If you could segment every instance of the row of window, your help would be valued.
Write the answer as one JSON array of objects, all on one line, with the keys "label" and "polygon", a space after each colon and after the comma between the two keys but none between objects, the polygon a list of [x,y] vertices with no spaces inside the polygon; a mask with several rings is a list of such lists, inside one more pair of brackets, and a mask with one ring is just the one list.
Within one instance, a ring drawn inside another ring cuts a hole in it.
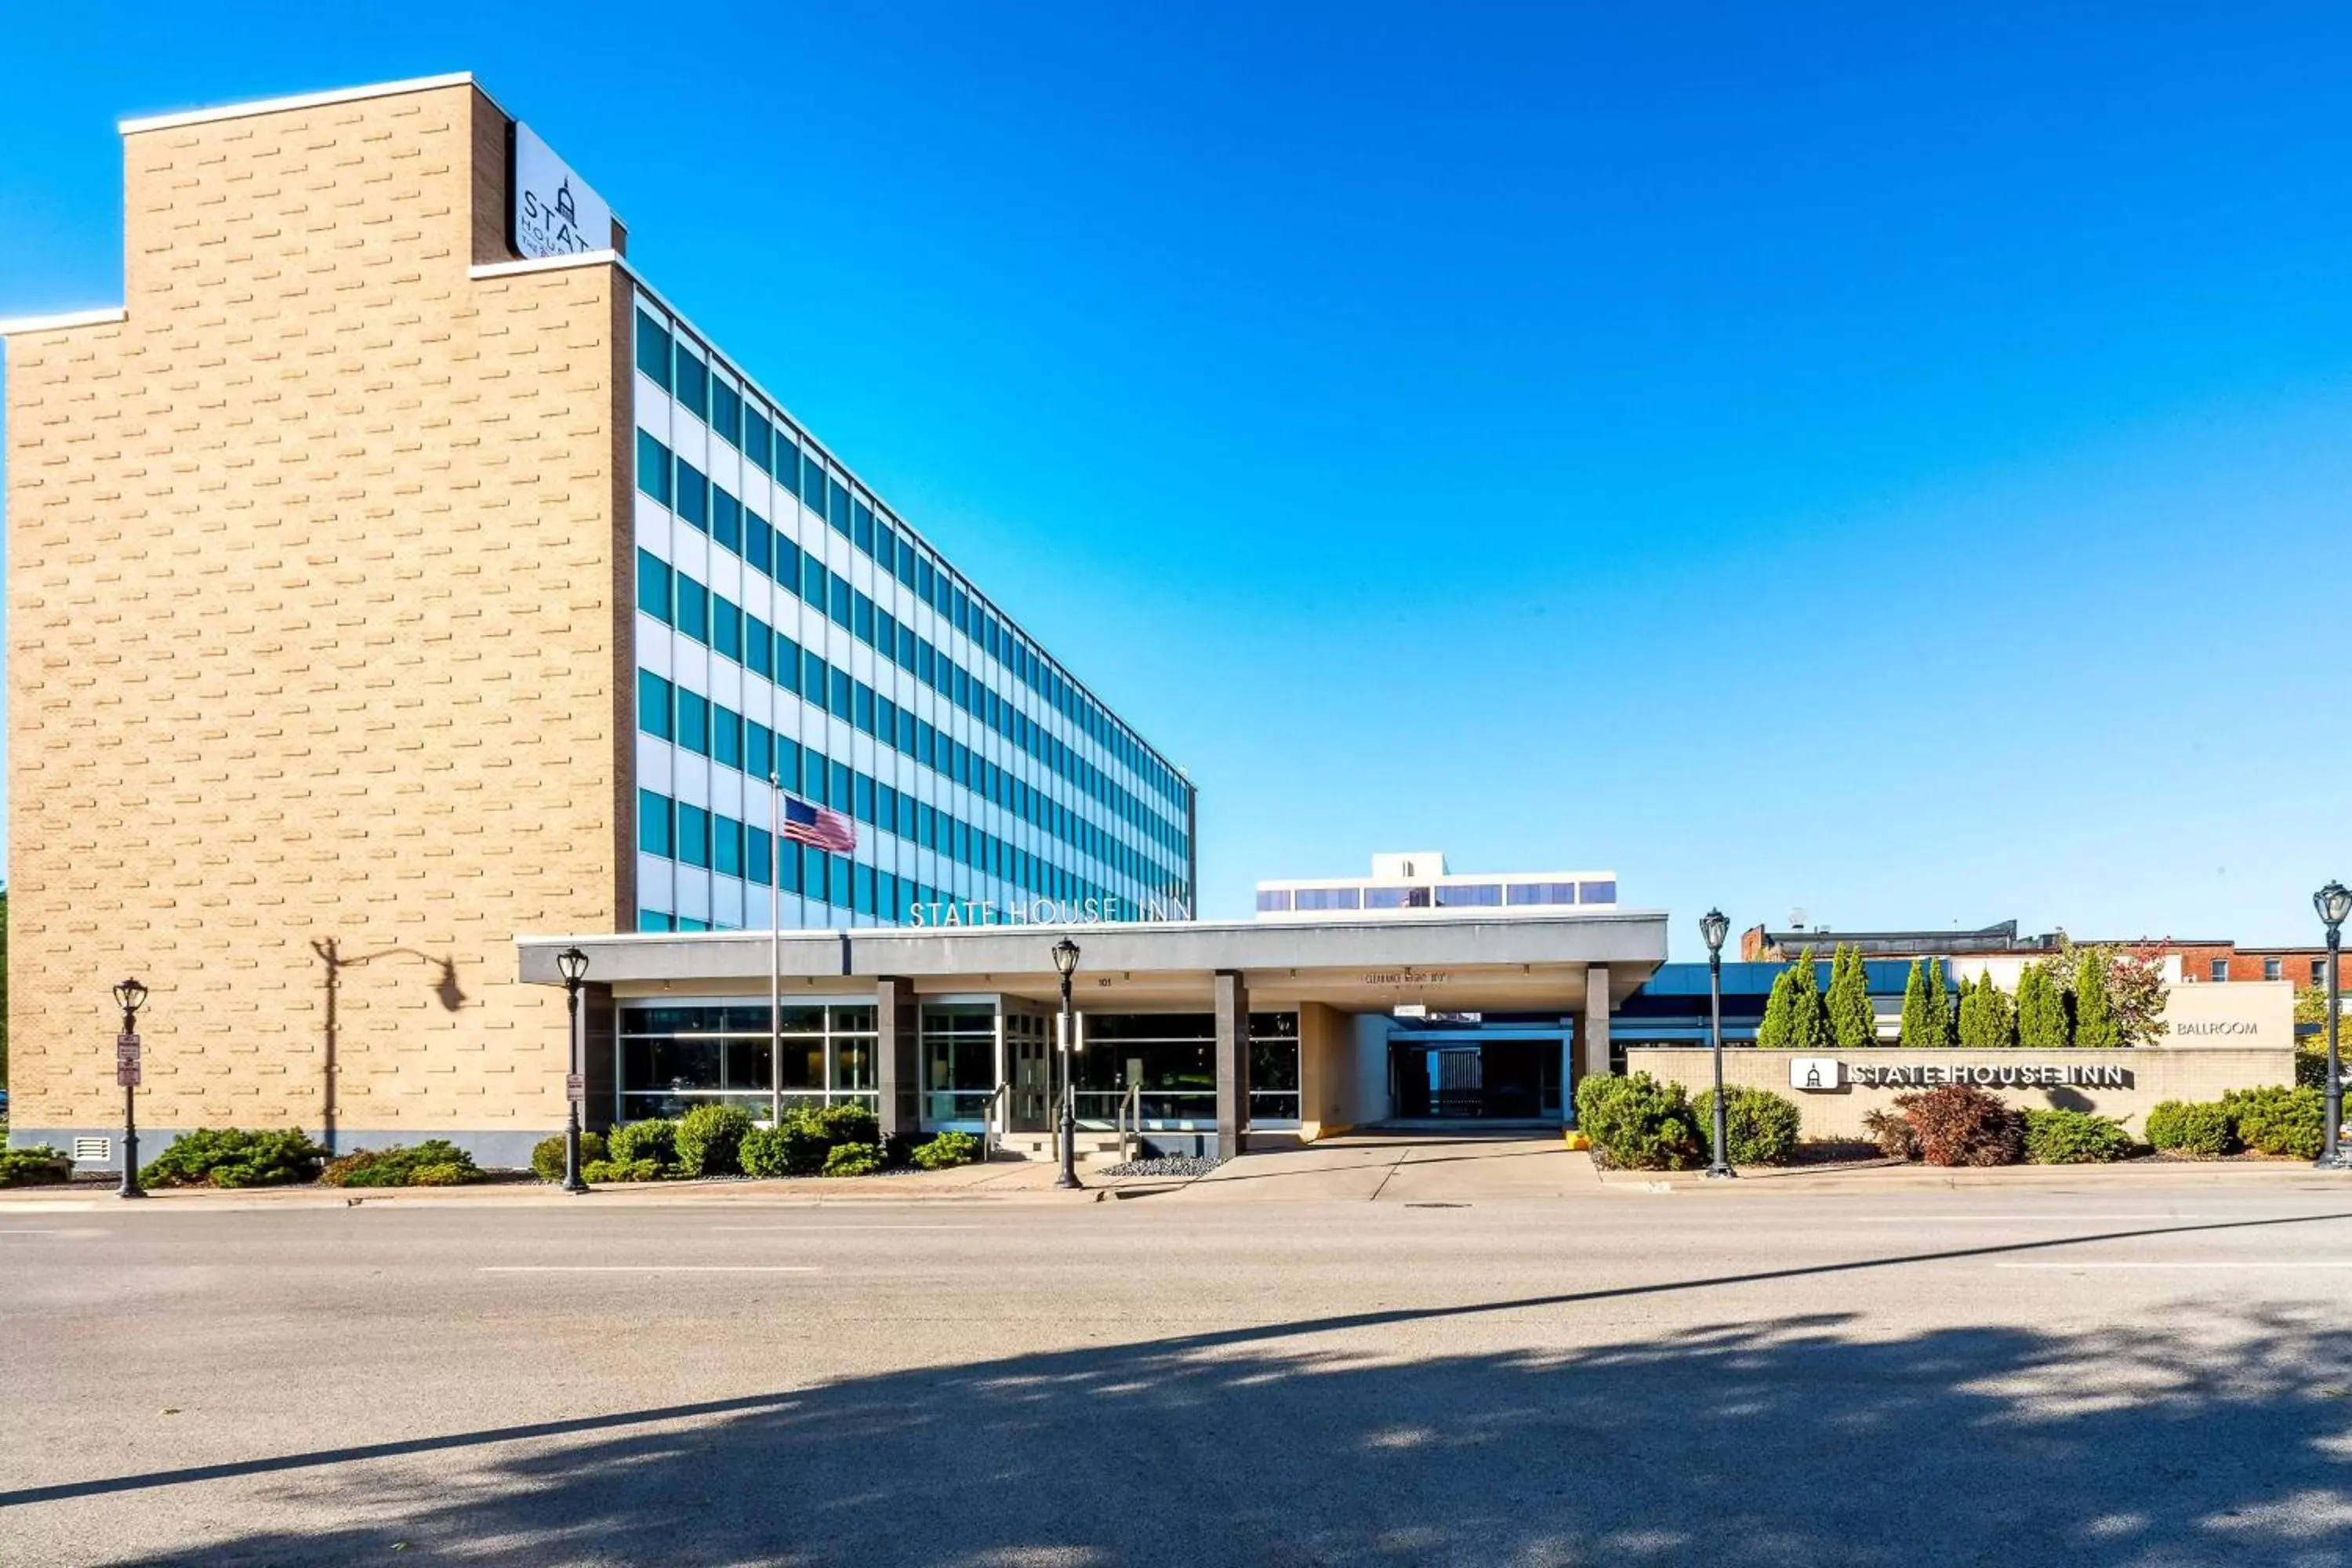
[{"label": "row of window", "polygon": [[1575,882],[1517,882],[1506,884],[1442,884],[1434,886],[1379,886],[1259,889],[1256,906],[1261,912],[1333,911],[1426,908],[1478,908],[1509,906],[1614,905],[1618,895],[1614,879]]},{"label": "row of window", "polygon": [[[1122,838],[1020,779],[780,633],[730,606],[719,624],[742,626],[740,650],[730,656],[788,690],[1076,850],[1146,886],[1164,886],[1176,875],[1142,847]],[[647,733],[761,781],[774,773],[787,790],[835,809],[851,810],[853,802],[832,781],[822,754],[641,667],[638,671],[638,726]],[[833,772],[850,778],[846,763],[834,763]],[[873,821],[870,810],[859,810],[860,819]]]},{"label": "row of window", "polygon": [[[780,853],[769,829],[640,788],[638,812],[638,848],[692,866],[893,921],[907,919],[913,904],[952,900],[956,895],[838,855],[787,841]],[[935,851],[942,857],[1042,897],[1072,900],[1110,897],[1106,891],[1046,861],[862,773],[811,756],[812,775],[825,776],[849,799],[835,809],[855,809],[861,820]]]},{"label": "row of window", "polygon": [[[1172,854],[1182,855],[1181,828],[961,665],[767,522],[641,429],[638,434],[640,487],[688,524],[706,533],[989,729],[995,731]],[[747,663],[735,606],[719,596],[706,606],[693,578],[681,576],[675,587],[676,605],[645,563],[669,567],[640,551],[640,607]]]},{"label": "row of window", "polygon": [[639,370],[753,464],[938,611],[1055,710],[1128,766],[1181,815],[1187,787],[1141,741],[1067,679],[1038,650],[895,523],[877,501],[836,474],[782,416],[711,374],[703,352],[640,307],[636,319],[636,361]]}]

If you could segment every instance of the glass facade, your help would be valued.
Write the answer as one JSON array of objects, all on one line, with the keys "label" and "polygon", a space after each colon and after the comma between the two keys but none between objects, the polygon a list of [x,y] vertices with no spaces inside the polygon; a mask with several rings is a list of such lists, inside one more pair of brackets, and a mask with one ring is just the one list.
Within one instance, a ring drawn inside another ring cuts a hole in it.
[{"label": "glass facade", "polygon": [[[764,927],[773,897],[787,925],[903,924],[918,905],[958,903],[966,921],[1018,904],[1097,901],[1116,919],[1190,910],[1192,786],[743,376],[646,293],[635,310],[637,666],[639,930]],[[859,826],[854,855],[826,855],[794,844],[772,854],[773,778],[782,791],[851,816]]]},{"label": "glass facade", "polygon": [[767,1001],[684,1005],[625,1004],[620,1012],[619,1121],[679,1117],[698,1104],[719,1101],[736,1104],[764,1121],[780,1098],[785,1109],[843,1101],[876,1109],[876,1009],[872,1004],[789,1004],[782,1010],[781,1037]]}]

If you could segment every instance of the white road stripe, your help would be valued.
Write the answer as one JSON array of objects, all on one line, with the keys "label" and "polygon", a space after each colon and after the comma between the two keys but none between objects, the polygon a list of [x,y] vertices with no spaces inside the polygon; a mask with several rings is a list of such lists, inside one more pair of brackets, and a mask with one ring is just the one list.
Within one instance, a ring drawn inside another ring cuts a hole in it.
[{"label": "white road stripe", "polygon": [[2085,1223],[2179,1221],[2200,1220],[2208,1216],[2182,1214],[2019,1214],[1957,1215],[1925,1213],[1916,1215],[1823,1216],[1860,1224],[1977,1223],[2012,1222]]},{"label": "white road stripe", "polygon": [[2075,1262],[1995,1262],[1995,1268],[2022,1270],[2065,1271],[2088,1270],[2313,1268],[2352,1268],[2352,1259],[2302,1259],[2231,1261],[2200,1260],[2086,1260]]},{"label": "white road stripe", "polygon": [[645,1265],[585,1266],[561,1265],[535,1266],[483,1266],[477,1271],[498,1274],[520,1273],[591,1273],[594,1274],[683,1272],[695,1273],[799,1273],[818,1271],[815,1266],[648,1264]]},{"label": "white road stripe", "polygon": [[868,1224],[858,1222],[845,1222],[837,1224],[817,1225],[711,1226],[713,1233],[729,1234],[780,1233],[795,1234],[831,1234],[847,1231],[966,1231],[982,1228],[974,1225]]}]

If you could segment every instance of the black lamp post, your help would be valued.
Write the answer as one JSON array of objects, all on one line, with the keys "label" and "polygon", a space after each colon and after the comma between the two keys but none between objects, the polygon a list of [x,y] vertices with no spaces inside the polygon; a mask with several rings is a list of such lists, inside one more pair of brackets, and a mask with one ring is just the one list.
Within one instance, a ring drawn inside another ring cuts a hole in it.
[{"label": "black lamp post", "polygon": [[1051,951],[1060,979],[1061,1000],[1060,1050],[1063,1079],[1063,1096],[1059,1113],[1060,1170],[1054,1184],[1060,1189],[1080,1188],[1075,1167],[1074,1017],[1072,1001],[1072,978],[1080,957],[1080,947],[1066,936]]},{"label": "black lamp post", "polygon": [[565,1173],[561,1189],[575,1195],[591,1191],[580,1172],[581,1103],[584,1089],[584,1068],[583,1060],[583,994],[589,959],[576,945],[558,954],[556,962],[566,990],[569,1030],[569,1068],[566,1080],[567,1121],[565,1134]]},{"label": "black lamp post", "polygon": [[2342,1147],[2340,1131],[2343,1110],[2343,1086],[2338,1047],[2339,1005],[2338,972],[2342,926],[2352,914],[2352,892],[2339,881],[2332,880],[2314,896],[2315,908],[2326,930],[2326,1026],[2327,1048],[2324,1118],[2324,1149],[2315,1165],[2321,1170],[2352,1170],[2352,1162]]},{"label": "black lamp post", "polygon": [[119,982],[112,988],[112,994],[122,1014],[121,1030],[118,1042],[118,1077],[124,1092],[123,1165],[119,1194],[123,1199],[139,1199],[147,1196],[139,1182],[138,1140],[135,1120],[134,1097],[140,1072],[136,1035],[137,1014],[148,996],[147,987],[134,976]]},{"label": "black lamp post", "polygon": [[1699,921],[1709,956],[1710,984],[1710,1039],[1713,1059],[1714,1090],[1712,1108],[1712,1160],[1706,1175],[1709,1179],[1733,1179],[1737,1175],[1727,1158],[1727,1120],[1723,1068],[1723,1047],[1720,1014],[1720,983],[1721,950],[1728,930],[1727,918],[1717,909],[1711,909]]}]

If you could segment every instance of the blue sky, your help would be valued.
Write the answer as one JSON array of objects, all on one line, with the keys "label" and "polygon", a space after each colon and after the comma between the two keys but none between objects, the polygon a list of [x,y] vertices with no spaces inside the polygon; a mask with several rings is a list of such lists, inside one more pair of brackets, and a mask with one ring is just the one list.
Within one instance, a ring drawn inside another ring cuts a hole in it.
[{"label": "blue sky", "polygon": [[2352,635],[2352,14],[2338,6],[866,6],[511,7],[412,4],[205,7],[47,6],[10,17],[16,89],[0,102],[0,315],[116,301],[121,283],[118,115],[468,68],[613,203],[649,277],[1201,784],[1204,912],[1241,914],[1255,878],[1349,872],[1381,847],[1444,847],[1458,869],[1615,867],[1629,903],[1672,909],[1682,956],[1707,903],[1752,921],[1938,926],[2017,917],[2037,931],[2311,941],[2310,889],[2352,870],[2346,637]]}]

